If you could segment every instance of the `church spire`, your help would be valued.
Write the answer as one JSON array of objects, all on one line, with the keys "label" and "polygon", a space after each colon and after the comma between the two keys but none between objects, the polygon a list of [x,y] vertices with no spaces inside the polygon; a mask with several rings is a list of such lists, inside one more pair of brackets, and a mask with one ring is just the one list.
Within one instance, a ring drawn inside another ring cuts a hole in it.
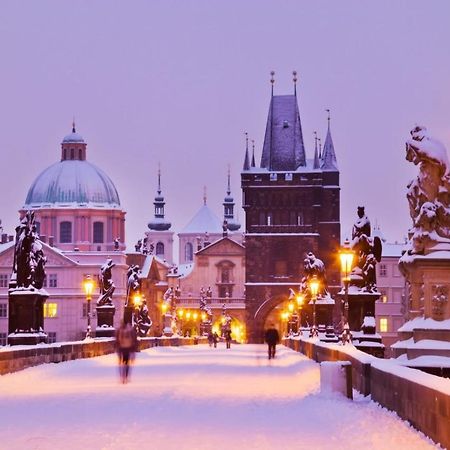
[{"label": "church spire", "polygon": [[249,133],[245,132],[246,140],[246,148],[245,157],[244,161],[243,170],[246,171],[250,169],[249,155],[248,148],[248,134]]},{"label": "church spire", "polygon": [[327,133],[324,145],[322,156],[321,169],[329,171],[338,171],[337,160],[336,156],[330,128],[330,111],[328,108],[326,111],[328,115],[327,119],[328,123]]},{"label": "church spire", "polygon": [[161,231],[169,230],[172,224],[165,219],[165,200],[162,194],[161,185],[161,170],[159,164],[158,168],[157,187],[157,194],[154,199],[154,218],[148,223],[148,227],[150,230]]},{"label": "church spire", "polygon": [[227,229],[231,231],[236,231],[241,227],[240,223],[235,220],[234,215],[234,205],[235,205],[233,197],[231,196],[230,177],[231,177],[230,166],[228,166],[227,181],[227,189],[223,204],[224,210],[224,222],[226,221],[227,225]]},{"label": "church spire", "polygon": [[298,80],[297,76],[297,72],[294,70],[292,74],[293,74],[294,91],[294,95],[297,96],[297,80]]}]

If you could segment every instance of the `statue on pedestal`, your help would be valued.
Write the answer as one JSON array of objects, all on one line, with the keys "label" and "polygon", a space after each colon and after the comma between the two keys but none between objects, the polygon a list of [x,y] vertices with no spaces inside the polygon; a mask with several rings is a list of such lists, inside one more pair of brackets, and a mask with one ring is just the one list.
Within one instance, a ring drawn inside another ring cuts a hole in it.
[{"label": "statue on pedestal", "polygon": [[135,314],[134,322],[135,322],[136,331],[139,337],[145,337],[150,329],[152,325],[152,321],[149,315],[149,311],[145,300],[143,300]]},{"label": "statue on pedestal", "polygon": [[115,286],[112,277],[112,269],[115,265],[112,260],[113,259],[109,259],[101,266],[100,273],[101,271],[100,286],[100,295],[97,301],[97,306],[113,306],[112,297],[115,290]]},{"label": "statue on pedestal", "polygon": [[315,276],[319,283],[318,297],[323,297],[328,295],[327,283],[325,270],[325,266],[322,260],[318,258],[311,252],[309,252],[304,260],[304,275],[301,282],[300,289],[303,293],[309,290],[309,283],[312,279]]}]

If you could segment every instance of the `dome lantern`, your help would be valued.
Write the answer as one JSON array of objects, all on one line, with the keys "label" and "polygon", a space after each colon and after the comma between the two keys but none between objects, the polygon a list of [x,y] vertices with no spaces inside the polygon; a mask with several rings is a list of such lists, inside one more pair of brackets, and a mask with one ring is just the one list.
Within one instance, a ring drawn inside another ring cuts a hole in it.
[{"label": "dome lantern", "polygon": [[84,140],[82,136],[76,132],[75,123],[74,121],[72,124],[72,132],[65,136],[61,144],[62,153],[61,154],[61,161],[73,160],[77,160],[82,161],[86,160],[86,149],[87,145]]}]

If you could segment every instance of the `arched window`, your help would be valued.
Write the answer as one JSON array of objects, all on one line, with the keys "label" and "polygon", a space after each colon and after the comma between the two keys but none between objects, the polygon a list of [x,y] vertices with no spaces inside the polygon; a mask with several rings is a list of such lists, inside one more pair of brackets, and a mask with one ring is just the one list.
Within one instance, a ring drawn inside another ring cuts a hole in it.
[{"label": "arched window", "polygon": [[82,149],[79,149],[79,158],[77,159],[82,160]]},{"label": "arched window", "polygon": [[188,263],[189,262],[193,260],[193,248],[192,243],[189,242],[185,244],[185,259]]},{"label": "arched window", "polygon": [[64,221],[60,223],[60,240],[59,238],[60,243],[71,243],[72,241],[72,223],[68,221]]},{"label": "arched window", "polygon": [[159,241],[156,245],[156,255],[159,256],[164,256],[164,243],[160,242]]},{"label": "arched window", "polygon": [[93,243],[103,243],[104,241],[104,223],[102,222],[94,222],[93,227]]},{"label": "arched window", "polygon": [[71,160],[74,160],[75,158],[75,156],[74,151],[76,150],[72,149],[71,150]]}]

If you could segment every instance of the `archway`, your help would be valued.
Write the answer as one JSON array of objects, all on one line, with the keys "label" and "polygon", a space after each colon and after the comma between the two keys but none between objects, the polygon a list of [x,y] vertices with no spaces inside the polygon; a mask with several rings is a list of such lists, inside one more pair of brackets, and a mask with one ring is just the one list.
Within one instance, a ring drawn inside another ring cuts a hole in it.
[{"label": "archway", "polygon": [[[239,343],[245,343],[247,338],[246,335],[247,330],[244,322],[235,317],[231,316],[231,323],[230,321],[232,339]],[[216,332],[220,337],[222,334],[222,319],[221,317],[214,321],[212,328],[212,333]]]}]

